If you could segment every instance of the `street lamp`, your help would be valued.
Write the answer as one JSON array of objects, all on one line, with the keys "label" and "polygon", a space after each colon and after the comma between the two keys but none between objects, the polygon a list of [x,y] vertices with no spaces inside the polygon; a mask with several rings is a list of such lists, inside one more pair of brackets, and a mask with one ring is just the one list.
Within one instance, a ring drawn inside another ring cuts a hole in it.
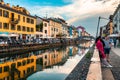
[{"label": "street lamp", "polygon": [[98,31],[99,29],[100,19],[110,20],[109,19],[102,17],[99,16],[98,21],[97,29],[96,36],[97,38],[98,36]]}]

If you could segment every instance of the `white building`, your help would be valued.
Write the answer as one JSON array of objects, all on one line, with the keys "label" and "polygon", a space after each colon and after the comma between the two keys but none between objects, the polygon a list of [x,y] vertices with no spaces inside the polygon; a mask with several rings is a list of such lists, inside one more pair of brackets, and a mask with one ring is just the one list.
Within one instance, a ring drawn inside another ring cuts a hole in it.
[{"label": "white building", "polygon": [[114,27],[114,32],[112,33],[119,33],[120,35],[120,4],[119,4],[113,15],[113,19]]},{"label": "white building", "polygon": [[45,38],[50,37],[49,32],[49,21],[40,17],[36,16],[37,18],[37,23],[36,23],[38,27],[35,29],[37,29],[36,32],[36,38]]}]

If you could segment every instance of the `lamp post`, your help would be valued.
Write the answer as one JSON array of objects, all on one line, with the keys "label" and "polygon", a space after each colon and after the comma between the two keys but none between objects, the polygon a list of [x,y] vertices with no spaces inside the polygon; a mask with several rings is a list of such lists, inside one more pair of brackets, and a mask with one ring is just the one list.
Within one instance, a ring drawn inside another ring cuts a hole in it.
[{"label": "lamp post", "polygon": [[99,16],[98,21],[97,29],[96,36],[97,38],[98,36],[98,31],[99,29],[100,19],[110,20],[109,19],[102,17]]}]

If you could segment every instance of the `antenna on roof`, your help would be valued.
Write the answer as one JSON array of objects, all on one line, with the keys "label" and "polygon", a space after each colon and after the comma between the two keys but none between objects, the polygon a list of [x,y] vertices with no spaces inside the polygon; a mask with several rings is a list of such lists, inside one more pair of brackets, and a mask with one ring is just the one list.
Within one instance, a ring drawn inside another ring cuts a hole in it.
[{"label": "antenna on roof", "polygon": [[48,15],[46,11],[46,13],[46,20]]}]

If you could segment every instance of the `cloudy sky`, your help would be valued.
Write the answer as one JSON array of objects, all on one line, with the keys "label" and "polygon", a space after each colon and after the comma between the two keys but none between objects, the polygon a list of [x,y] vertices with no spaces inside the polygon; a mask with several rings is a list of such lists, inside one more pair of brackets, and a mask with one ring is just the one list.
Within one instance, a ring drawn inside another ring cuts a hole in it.
[{"label": "cloudy sky", "polygon": [[[113,14],[118,5],[120,1],[120,0],[4,0],[5,3],[10,3],[12,5],[21,5],[19,6],[24,7],[33,15],[37,15],[41,17],[46,17],[44,16],[51,17],[59,17],[64,19],[71,25],[77,26],[76,27],[81,25],[81,26],[85,27],[86,31],[90,33],[90,34],[95,36],[96,35],[96,31],[97,27],[98,17],[101,16],[107,18],[109,17],[109,15]],[[101,20],[100,25],[101,26],[102,26],[106,25],[108,21],[106,20]]]}]

